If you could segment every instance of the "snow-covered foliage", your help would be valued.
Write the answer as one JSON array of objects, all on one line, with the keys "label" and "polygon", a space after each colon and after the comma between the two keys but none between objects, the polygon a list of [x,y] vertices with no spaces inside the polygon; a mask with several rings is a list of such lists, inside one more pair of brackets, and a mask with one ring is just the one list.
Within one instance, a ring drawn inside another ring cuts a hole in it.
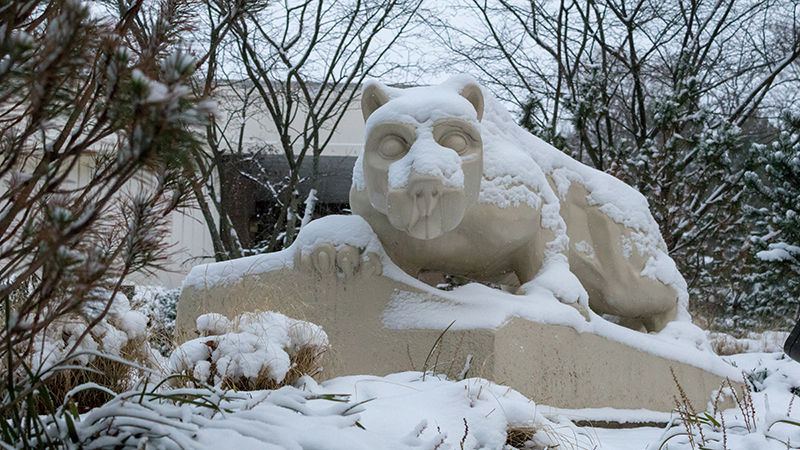
[{"label": "snow-covered foliage", "polygon": [[755,163],[754,170],[746,174],[747,183],[755,201],[751,213],[755,220],[751,240],[757,261],[756,270],[747,280],[752,286],[752,292],[743,303],[744,311],[757,318],[766,318],[780,325],[793,325],[800,303],[800,144],[798,138],[800,131],[800,113],[787,111],[783,114],[780,124],[780,136],[769,145],[754,145],[752,152]]},{"label": "snow-covered foliage", "polygon": [[151,345],[163,355],[168,356],[174,348],[173,340],[175,323],[177,312],[177,305],[180,295],[180,289],[166,289],[161,286],[142,286],[136,285],[130,302],[136,308],[145,314],[148,318],[149,338]]},{"label": "snow-covered foliage", "polygon": [[752,142],[766,143],[776,139],[767,117],[774,117],[777,110],[796,105],[799,91],[794,71],[799,55],[795,30],[793,2],[719,2],[699,0],[688,14],[681,2],[606,2],[585,8],[579,0],[559,2],[468,2],[458,10],[445,3],[434,7],[434,16],[448,17],[437,28],[440,45],[449,48],[447,66],[480,75],[485,84],[518,111],[521,125],[578,160],[615,176],[637,189],[648,199],[668,249],[688,284],[694,312],[706,317],[712,325],[733,329],[734,324],[719,320],[743,300],[751,283],[736,276],[748,268],[748,219],[742,207],[746,156]]},{"label": "snow-covered foliage", "polygon": [[[4,119],[0,125],[0,215],[0,316],[4,318],[0,327],[0,370],[5,378],[0,394],[0,441],[5,446],[22,442],[41,425],[40,412],[52,413],[72,387],[87,381],[102,384],[112,391],[126,390],[138,371],[127,360],[149,365],[150,352],[146,342],[146,315],[131,309],[126,297],[108,293],[118,291],[130,273],[160,269],[170,252],[164,240],[171,229],[167,216],[188,206],[193,180],[189,155],[201,146],[194,129],[208,122],[211,107],[191,91],[190,81],[197,64],[185,51],[184,39],[194,20],[186,10],[196,7],[189,2],[170,2],[169,6],[120,3],[106,10],[97,3],[74,0],[54,2],[36,0],[4,4],[0,36],[0,114]],[[73,397],[80,409],[103,404],[109,393]]]},{"label": "snow-covered foliage", "polygon": [[303,449],[311,448],[338,449],[452,449],[503,448],[507,438],[507,428],[514,427],[529,430],[528,440],[540,448],[557,445],[572,438],[576,428],[568,423],[556,424],[538,414],[536,405],[512,389],[476,378],[456,382],[428,376],[424,380],[420,372],[406,372],[383,377],[361,376],[339,378],[320,384],[307,377],[300,378],[296,387],[286,386],[276,390],[249,392],[230,392],[214,388],[173,390],[162,392],[135,390],[121,394],[105,405],[77,417],[63,410],[53,419],[48,419],[47,437],[93,448],[176,448]]},{"label": "snow-covered foliage", "polygon": [[742,369],[746,384],[738,390],[729,385],[722,389],[723,394],[732,397],[735,406],[724,411],[716,400],[709,403],[707,411],[704,405],[692,405],[677,393],[676,400],[679,417],[666,429],[661,437],[650,444],[647,449],[686,449],[690,448],[737,449],[776,449],[799,448],[800,438],[800,413],[792,407],[800,387],[800,366],[780,352],[774,353],[746,353],[729,356],[729,360]]},{"label": "snow-covered foliage", "polygon": [[203,337],[191,340],[178,347],[170,357],[169,364],[171,372],[186,374],[203,383],[241,389],[265,389],[292,383],[302,375],[315,375],[321,370],[320,359],[328,346],[327,334],[318,326],[309,322],[292,319],[275,312],[244,313],[232,320],[215,313],[200,315],[196,322],[198,331]]},{"label": "snow-covered foliage", "polygon": [[[129,357],[133,354],[140,355],[148,355],[152,353],[146,340],[147,328],[147,318],[142,312],[131,309],[128,299],[124,294],[118,293],[112,297],[109,291],[99,290],[93,293],[93,299],[84,303],[81,314],[66,315],[54,322],[42,333],[36,335],[31,352],[26,363],[34,371],[45,371],[54,365],[66,363],[73,365],[86,366],[97,358],[98,354],[114,357]],[[100,320],[93,327],[89,325],[99,316]],[[107,314],[102,314],[107,308]]]},{"label": "snow-covered foliage", "polygon": [[720,355],[731,355],[741,353],[774,353],[783,351],[783,345],[790,332],[774,331],[766,331],[759,333],[750,331],[742,337],[737,337],[721,332],[712,332],[708,333],[712,348]]}]

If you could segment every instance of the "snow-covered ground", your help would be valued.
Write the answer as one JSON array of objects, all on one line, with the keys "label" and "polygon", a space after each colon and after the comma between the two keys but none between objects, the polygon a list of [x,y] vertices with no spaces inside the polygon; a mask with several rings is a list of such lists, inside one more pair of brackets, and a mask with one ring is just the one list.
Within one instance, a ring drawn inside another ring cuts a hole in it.
[{"label": "snow-covered ground", "polygon": [[[508,435],[514,436],[516,448],[600,449],[693,448],[677,413],[670,414],[647,411],[577,410],[565,411],[538,404],[510,388],[477,377],[458,381],[419,372],[403,372],[380,377],[366,375],[342,377],[318,383],[309,377],[302,377],[293,385],[274,390],[244,392],[214,388],[163,390],[154,395],[131,392],[81,416],[76,432],[87,448],[102,448],[123,442],[132,447],[160,448],[313,449],[497,449],[508,448]],[[714,415],[711,405],[694,405],[698,417],[705,422],[702,435],[694,430],[695,448],[728,449],[777,449],[796,448],[800,440],[800,412],[792,406],[796,386],[800,385],[800,365],[778,352],[757,352],[724,357],[741,369],[754,386],[751,402],[741,401],[745,409],[732,408]],[[604,428],[586,423],[611,416],[634,422],[673,422],[673,427]],[[66,421],[50,427],[51,436],[67,433]],[[706,407],[715,420],[702,419]],[[176,402],[175,398],[192,399],[192,402]]]},{"label": "snow-covered ground", "polygon": [[[450,381],[417,372],[404,372],[383,377],[365,376],[340,377],[318,384],[308,378],[301,380],[300,390],[313,394],[339,394],[349,396],[348,402],[340,405],[323,400],[307,401],[308,417],[284,413],[285,421],[275,414],[275,404],[265,402],[247,414],[248,419],[273,422],[273,430],[289,449],[291,441],[300,445],[296,448],[457,448],[503,448],[506,444],[507,429],[520,429],[532,436],[531,449],[561,444],[558,448],[646,449],[657,448],[671,435],[686,431],[676,412],[671,415],[647,411],[615,412],[617,417],[629,415],[632,422],[644,418],[655,421],[674,419],[675,427],[644,427],[615,429],[576,425],[555,409],[540,405],[509,388],[479,379]],[[782,419],[800,420],[800,407],[792,408],[794,394],[789,390],[800,384],[800,365],[777,352],[741,354],[725,357],[755,381],[755,390],[752,394],[753,411],[730,409],[724,412],[725,432],[720,427],[709,427],[695,437],[698,449],[704,437],[708,448],[751,449],[786,449],[786,442],[800,444],[800,425],[774,423]],[[241,413],[222,420],[230,424],[219,429],[201,430],[197,439],[209,448],[224,444],[243,448],[265,448],[259,437],[238,423],[246,417]],[[684,435],[669,439],[663,448],[679,449],[692,447]],[[588,419],[600,417],[597,411],[586,410],[583,415]],[[357,405],[347,417],[337,415],[353,405]],[[745,425],[744,415],[755,416],[755,422]],[[268,392],[252,393],[254,398],[269,397]],[[581,411],[570,411],[570,417],[581,417]],[[694,405],[699,415],[707,405]]]},{"label": "snow-covered ground", "polygon": [[[658,448],[676,449],[693,448],[679,413],[601,409],[564,410],[536,403],[510,388],[482,379],[449,380],[431,373],[406,372],[380,377],[368,375],[341,377],[319,383],[306,376],[281,389],[269,391],[226,391],[218,389],[162,391],[158,394],[183,393],[202,396],[220,409],[184,404],[177,406],[158,395],[134,407],[129,398],[142,399],[137,395],[124,396],[83,416],[78,427],[84,440],[99,446],[110,444],[97,431],[112,429],[108,419],[113,416],[118,439],[130,431],[132,442],[146,438],[150,444],[196,448],[235,447],[239,450],[252,448],[387,449],[413,448],[446,449],[507,448],[507,436],[514,435],[517,448],[635,449]],[[706,333],[703,345],[721,352],[745,352],[721,357],[733,367],[737,382],[747,378],[753,392],[737,392],[739,406],[715,413],[711,397],[706,405],[693,404],[695,424],[702,424],[702,433],[692,428],[694,448],[771,449],[800,448],[800,406],[793,407],[794,397],[800,394],[800,365],[780,352],[787,333],[767,332],[738,339],[719,333]],[[242,335],[241,323],[235,331],[226,323],[224,329],[208,331],[203,319],[197,325],[205,330],[198,342]],[[142,434],[141,427],[149,420],[160,421],[149,433]],[[275,334],[275,327],[263,325],[250,332]],[[601,423],[611,421],[626,423],[626,428],[607,428]],[[705,355],[687,342],[687,355]],[[289,341],[275,341],[275,347],[293,348]],[[138,410],[123,421],[118,416],[121,411],[128,415],[131,407]],[[323,333],[302,334],[304,342]],[[668,426],[633,426],[642,423],[672,424]]]}]

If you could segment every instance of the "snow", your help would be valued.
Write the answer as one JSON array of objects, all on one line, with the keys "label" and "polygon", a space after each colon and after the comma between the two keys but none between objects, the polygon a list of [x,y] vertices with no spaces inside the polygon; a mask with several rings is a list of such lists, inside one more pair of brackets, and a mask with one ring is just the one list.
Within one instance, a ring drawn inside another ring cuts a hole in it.
[{"label": "snow", "polygon": [[724,333],[717,332],[708,334],[714,348],[721,354],[732,354],[744,352],[748,353],[761,352],[775,353],[783,351],[783,345],[788,337],[789,332],[767,331],[761,333],[749,332],[743,337],[738,339]]},{"label": "snow", "polygon": [[454,320],[452,330],[480,328],[498,329],[515,316],[541,323],[568,326],[582,333],[593,333],[658,356],[693,365],[724,377],[739,378],[739,372],[714,354],[705,332],[689,322],[674,321],[669,324],[660,333],[646,334],[617,325],[590,311],[590,320],[586,321],[578,310],[554,297],[550,290],[537,286],[531,286],[525,295],[515,295],[475,283],[464,285],[449,291],[437,291],[419,282],[415,287],[428,291],[422,294],[406,291],[397,291],[384,312],[383,323],[387,328],[404,329],[411,328],[444,329]]},{"label": "snow", "polygon": [[[418,128],[418,134],[416,139],[405,156],[390,164],[388,172],[389,187],[395,189],[402,188],[407,185],[412,170],[420,174],[430,175],[441,179],[446,186],[459,187],[464,187],[464,174],[461,168],[461,157],[454,150],[446,148],[436,143],[432,134],[433,122],[426,122],[427,128]],[[430,151],[430,147],[438,147],[437,152]]]},{"label": "snow", "polygon": [[328,337],[318,325],[289,318],[282,314],[274,312],[260,312],[258,313],[246,313],[230,320],[219,314],[205,314],[198,317],[196,321],[197,329],[204,337],[191,340],[179,346],[172,354],[169,359],[170,370],[176,373],[187,373],[201,381],[218,386],[227,381],[234,380],[257,380],[262,376],[279,383],[283,381],[293,364],[292,358],[304,347],[322,349],[328,347]]},{"label": "snow", "polygon": [[[365,405],[359,421],[368,431],[381,434],[386,443],[402,442],[409,447],[430,448],[440,442],[444,443],[442,448],[459,448],[463,440],[463,448],[502,448],[506,438],[506,429],[509,425],[545,428],[557,425],[537,413],[537,405],[514,390],[479,378],[472,378],[460,381],[452,381],[432,376],[423,377],[420,372],[403,372],[382,377],[366,376],[341,377],[321,383],[318,387],[312,387],[312,391],[333,392],[350,394],[350,402],[369,401]],[[543,434],[540,439],[548,439]]]},{"label": "snow", "polygon": [[782,242],[769,244],[768,250],[759,251],[756,255],[758,259],[769,262],[778,261],[791,261],[800,256],[800,247]]},{"label": "snow", "polygon": [[199,316],[196,320],[196,325],[197,331],[201,333],[202,336],[216,335],[220,335],[225,333],[231,329],[230,321],[223,315],[215,313],[209,313]]},{"label": "snow", "polygon": [[[318,383],[309,377],[301,377],[295,385],[267,391],[235,392],[216,389],[172,389],[150,395],[135,390],[119,395],[107,404],[80,416],[75,422],[76,434],[88,448],[113,447],[123,440],[132,447],[174,448],[301,449],[314,448],[337,449],[504,449],[508,429],[529,430],[538,448],[586,448],[622,450],[637,449],[690,449],[684,426],[677,413],[663,413],[645,410],[616,410],[609,408],[566,410],[538,404],[510,388],[479,378],[455,380],[418,372],[402,372],[381,377],[365,375],[342,377]],[[725,427],[724,439],[720,427],[705,426],[704,433],[708,448],[723,448],[723,438],[729,449],[786,449],[786,442],[800,442],[800,427],[778,421],[800,421],[799,408],[792,408],[793,390],[800,386],[800,365],[781,354],[760,352],[733,355],[726,358],[741,369],[753,383],[751,421],[745,426],[743,411],[736,407],[723,411]],[[50,438],[66,433],[65,418],[56,418],[57,428],[48,415]],[[587,423],[613,421],[635,427],[618,429],[596,427]],[[176,404],[168,399],[182,396],[196,401]],[[667,428],[635,425],[652,423],[668,423]],[[695,405],[699,415],[703,405]],[[695,440],[702,439],[695,430]]]},{"label": "snow", "polygon": [[[339,378],[319,384],[306,377],[295,387],[287,386],[273,391],[229,392],[216,390],[182,389],[170,391],[171,396],[186,395],[207,400],[177,405],[161,397],[142,395],[135,391],[121,395],[102,407],[96,408],[76,420],[77,435],[92,448],[113,447],[121,441],[132,447],[146,443],[147,448],[250,449],[278,448],[283,449],[449,449],[502,448],[506,439],[506,428],[510,426],[525,427],[541,430],[531,438],[540,444],[553,445],[559,441],[548,432],[558,425],[538,414],[536,404],[509,388],[476,378],[456,382],[415,372],[405,372],[384,377],[362,376]],[[62,417],[60,431],[54,426],[48,427],[52,436],[67,429]],[[202,403],[218,404],[220,413],[214,408],[195,406]]]},{"label": "snow", "polygon": [[[85,302],[80,314],[69,315],[55,322],[42,333],[38,334],[35,339],[32,352],[27,362],[34,370],[44,371],[56,365],[66,363],[85,366],[95,359],[98,352],[111,357],[120,357],[123,348],[130,343],[141,340],[141,345],[147,346],[143,339],[146,334],[147,318],[142,312],[132,309],[127,297],[123,293],[118,293],[112,297],[111,292],[103,289],[97,289],[88,294],[92,299]],[[91,329],[88,335],[75,345],[86,330],[89,323],[105,310],[108,305],[108,311],[101,321]],[[64,359],[73,353],[78,355]],[[148,350],[143,354],[150,354]]]}]

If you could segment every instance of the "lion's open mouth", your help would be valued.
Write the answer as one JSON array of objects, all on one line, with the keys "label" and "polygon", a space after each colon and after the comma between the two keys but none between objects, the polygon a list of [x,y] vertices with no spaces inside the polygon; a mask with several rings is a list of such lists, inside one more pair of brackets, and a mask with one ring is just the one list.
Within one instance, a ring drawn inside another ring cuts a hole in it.
[{"label": "lion's open mouth", "polygon": [[411,236],[418,239],[427,240],[436,238],[456,228],[464,217],[465,209],[465,195],[462,189],[446,188],[440,183],[428,181],[414,183],[407,189],[389,191],[388,197],[388,217],[392,225],[399,230],[405,231]]}]

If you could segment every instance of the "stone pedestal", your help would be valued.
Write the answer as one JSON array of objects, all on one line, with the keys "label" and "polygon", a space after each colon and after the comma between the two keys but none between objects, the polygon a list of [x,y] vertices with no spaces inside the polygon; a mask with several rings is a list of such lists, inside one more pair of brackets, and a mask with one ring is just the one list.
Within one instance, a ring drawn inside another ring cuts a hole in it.
[{"label": "stone pedestal", "polygon": [[[599,334],[578,331],[569,326],[540,323],[516,317],[497,328],[452,329],[443,334],[440,344],[431,352],[444,327],[437,329],[410,328],[393,330],[385,325],[387,307],[396,295],[422,295],[429,302],[437,302],[436,291],[383,276],[360,274],[348,279],[334,275],[323,277],[284,266],[270,271],[234,274],[226,283],[217,276],[212,284],[203,286],[194,273],[194,282],[184,286],[177,313],[176,331],[179,342],[192,338],[196,316],[214,311],[231,317],[246,311],[271,310],[321,325],[328,334],[332,348],[323,378],[357,374],[381,375],[411,370],[432,370],[454,377],[463,372],[469,358],[467,377],[479,376],[514,388],[540,404],[569,409],[588,408],[644,409],[669,412],[674,406],[673,397],[677,392],[670,368],[674,371],[689,399],[701,410],[726,376],[736,377],[737,371],[718,360],[715,364],[698,364],[709,370],[661,356]],[[639,334],[644,341],[655,337]],[[625,329],[628,336],[635,332]],[[719,358],[709,353],[708,358]]]}]

